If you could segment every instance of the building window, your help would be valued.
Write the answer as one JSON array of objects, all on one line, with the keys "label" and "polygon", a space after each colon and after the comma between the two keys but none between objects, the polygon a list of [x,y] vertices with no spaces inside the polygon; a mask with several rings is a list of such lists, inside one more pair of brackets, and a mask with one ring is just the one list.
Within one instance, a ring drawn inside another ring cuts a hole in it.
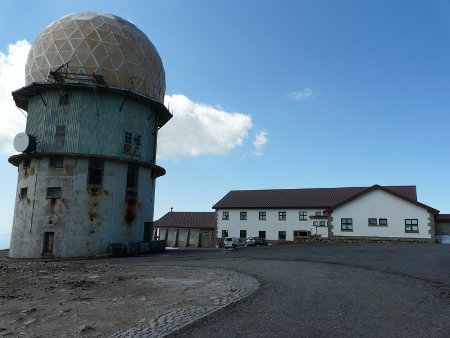
[{"label": "building window", "polygon": [[281,220],[286,220],[286,212],[284,211],[280,211],[279,214],[278,219]]},{"label": "building window", "polygon": [[228,237],[228,230],[222,230],[222,238]]},{"label": "building window", "polygon": [[368,225],[377,225],[377,218],[369,218],[368,221]]},{"label": "building window", "polygon": [[204,232],[203,235],[205,238],[208,238],[209,233],[208,232]]},{"label": "building window", "polygon": [[27,197],[27,189],[26,187],[24,188],[20,188],[20,192],[19,196],[20,200],[26,199]]},{"label": "building window", "polygon": [[263,239],[267,238],[266,237],[266,231],[259,231],[259,237]]},{"label": "building window", "polygon": [[104,164],[102,160],[92,159],[89,160],[88,175],[88,183],[87,181],[88,188],[101,188],[102,186],[103,170]]},{"label": "building window", "polygon": [[247,231],[245,230],[240,230],[240,238],[246,238],[247,236]]},{"label": "building window", "polygon": [[307,231],[303,231],[297,230],[293,232],[294,240],[300,238],[304,237],[308,237],[310,234],[311,233]]},{"label": "building window", "polygon": [[318,226],[318,221],[313,221],[313,226]]},{"label": "building window", "polygon": [[229,220],[229,211],[223,211],[222,216],[222,220]]},{"label": "building window", "polygon": [[60,199],[61,197],[61,187],[47,187],[46,196],[47,199]]},{"label": "building window", "polygon": [[49,168],[63,168],[64,157],[50,157],[49,162]]},{"label": "building window", "polygon": [[129,131],[125,131],[124,137],[123,152],[135,155],[140,155],[141,151],[142,135],[134,132]]},{"label": "building window", "polygon": [[379,221],[379,225],[382,226],[387,226],[388,224],[387,219],[385,218],[380,218]]},{"label": "building window", "polygon": [[266,220],[266,211],[260,211],[259,214],[259,220]]},{"label": "building window", "polygon": [[241,211],[240,214],[240,220],[247,220],[247,212],[243,211]]},{"label": "building window", "polygon": [[139,167],[135,164],[128,163],[127,175],[126,190],[126,195],[125,200],[128,202],[136,202],[137,200],[138,181]]},{"label": "building window", "polygon": [[307,219],[307,211],[300,211],[299,214],[299,220],[302,221],[306,221]]},{"label": "building window", "polygon": [[319,226],[323,227],[326,226],[325,221],[319,221]]},{"label": "building window", "polygon": [[278,234],[278,239],[281,240],[286,240],[286,231],[279,231]]},{"label": "building window", "polygon": [[67,93],[62,93],[59,98],[59,105],[68,105],[69,101],[69,94]]},{"label": "building window", "polygon": [[322,215],[321,211],[316,211],[315,214],[317,216],[321,216]]},{"label": "building window", "polygon": [[58,125],[56,126],[55,137],[58,138],[64,138],[65,136],[66,126],[64,125]]},{"label": "building window", "polygon": [[31,159],[27,158],[28,159],[24,159],[22,163],[22,169],[29,169],[31,164]]},{"label": "building window", "polygon": [[418,227],[418,219],[405,219],[405,232],[408,233],[417,233],[419,232]]},{"label": "building window", "polygon": [[341,218],[341,231],[353,231],[352,218]]}]

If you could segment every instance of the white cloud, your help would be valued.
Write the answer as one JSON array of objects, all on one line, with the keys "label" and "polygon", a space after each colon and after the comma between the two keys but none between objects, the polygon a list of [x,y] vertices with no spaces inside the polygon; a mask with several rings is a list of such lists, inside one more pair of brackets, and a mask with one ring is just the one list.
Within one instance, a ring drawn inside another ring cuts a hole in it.
[{"label": "white cloud", "polygon": [[262,154],[262,149],[268,142],[268,134],[266,131],[262,131],[258,133],[257,133],[253,141],[254,150],[253,154],[257,156],[261,156]]},{"label": "white cloud", "polygon": [[179,159],[187,157],[197,156],[203,154],[224,155],[237,146],[242,145],[248,135],[248,131],[252,128],[252,120],[250,115],[234,112],[227,112],[217,106],[215,107],[201,103],[197,103],[192,101],[184,95],[165,95],[165,103],[174,114],[173,118],[159,131],[158,142],[158,157],[164,159]]},{"label": "white cloud", "polygon": [[[219,105],[214,106],[193,102],[184,95],[165,96],[166,103],[174,113],[174,117],[160,130],[158,140],[158,157],[164,159],[177,159],[205,154],[224,155],[237,146],[242,145],[252,127],[252,119],[250,115],[234,112],[227,112]],[[0,111],[1,115],[0,132],[0,153],[14,154],[13,141],[16,134],[25,130],[26,120],[15,105],[11,92],[25,86],[25,65],[28,53],[31,46],[25,39],[9,45],[6,53],[0,52]],[[254,142],[255,152],[259,152],[264,144],[258,145],[265,140],[256,142],[256,138]]]},{"label": "white cloud", "polygon": [[26,40],[22,40],[8,46],[8,50],[5,54],[0,50],[0,112],[1,116],[0,131],[0,153],[12,154],[15,153],[13,146],[13,139],[16,134],[25,130],[26,119],[16,107],[12,97],[11,92],[24,86],[25,82],[25,65],[28,53],[31,46]]},{"label": "white cloud", "polygon": [[301,90],[292,92],[287,95],[290,98],[297,101],[301,101],[306,99],[312,97],[313,93],[311,89],[308,87],[306,87],[302,89]]}]

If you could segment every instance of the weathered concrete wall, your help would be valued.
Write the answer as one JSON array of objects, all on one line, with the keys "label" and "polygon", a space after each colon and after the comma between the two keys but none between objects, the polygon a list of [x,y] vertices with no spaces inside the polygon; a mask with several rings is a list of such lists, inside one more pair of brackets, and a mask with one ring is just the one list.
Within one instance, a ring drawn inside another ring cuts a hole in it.
[{"label": "weathered concrete wall", "polygon": [[[23,169],[20,165],[10,250],[10,256],[16,258],[40,257],[43,251],[45,232],[54,232],[53,255],[59,257],[88,256],[106,253],[108,243],[121,242],[137,242],[143,240],[143,228],[146,221],[153,219],[153,211],[154,181],[151,176],[151,169],[139,167],[137,203],[125,203],[127,172],[128,162],[104,161],[103,186],[96,190],[87,188],[88,166],[89,158],[64,158],[64,168],[49,168],[49,158],[32,159],[30,169]],[[47,187],[61,187],[61,198],[47,199]],[[21,198],[21,188],[27,188],[27,197]]]}]

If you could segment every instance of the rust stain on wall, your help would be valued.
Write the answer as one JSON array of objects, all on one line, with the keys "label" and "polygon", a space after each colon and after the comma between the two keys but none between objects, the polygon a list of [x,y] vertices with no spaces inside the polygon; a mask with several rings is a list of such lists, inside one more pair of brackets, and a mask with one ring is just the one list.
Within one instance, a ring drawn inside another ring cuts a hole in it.
[{"label": "rust stain on wall", "polygon": [[136,217],[136,202],[128,201],[130,202],[125,202],[125,207],[124,218],[125,222],[127,225],[131,226]]}]

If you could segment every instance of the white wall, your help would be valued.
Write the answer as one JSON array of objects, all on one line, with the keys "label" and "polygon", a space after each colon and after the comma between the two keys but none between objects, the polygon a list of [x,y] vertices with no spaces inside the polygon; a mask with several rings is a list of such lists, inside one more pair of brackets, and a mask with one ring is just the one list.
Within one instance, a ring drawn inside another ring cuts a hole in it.
[{"label": "white wall", "polygon": [[[430,228],[428,224],[430,215],[426,209],[404,200],[381,190],[373,190],[333,210],[332,215],[332,232],[334,236],[345,236],[354,237],[358,236],[381,237],[408,238],[431,238],[429,232]],[[418,233],[405,233],[405,219],[418,219]],[[341,218],[352,218],[353,222],[353,232],[341,231]],[[368,226],[368,218],[386,218],[389,226]]]},{"label": "white wall", "polygon": [[[308,217],[316,215],[316,211],[324,211],[320,209],[278,209],[274,210],[266,209],[251,210],[245,209],[218,209],[218,228],[217,237],[222,238],[222,230],[228,230],[228,236],[235,237],[239,237],[241,230],[247,230],[247,237],[255,236],[259,236],[259,231],[266,231],[266,240],[278,240],[279,231],[286,231],[286,240],[293,241],[293,232],[297,230],[304,231],[311,231],[313,227],[313,220]],[[299,211],[307,211],[307,221],[299,221]],[[278,215],[279,211],[286,211],[286,221],[278,220]],[[327,236],[328,232],[327,227],[318,227],[318,233]],[[240,220],[240,211],[247,211],[247,220]],[[266,211],[266,220],[259,220],[259,211]],[[223,211],[229,211],[229,220],[222,220]]]}]

